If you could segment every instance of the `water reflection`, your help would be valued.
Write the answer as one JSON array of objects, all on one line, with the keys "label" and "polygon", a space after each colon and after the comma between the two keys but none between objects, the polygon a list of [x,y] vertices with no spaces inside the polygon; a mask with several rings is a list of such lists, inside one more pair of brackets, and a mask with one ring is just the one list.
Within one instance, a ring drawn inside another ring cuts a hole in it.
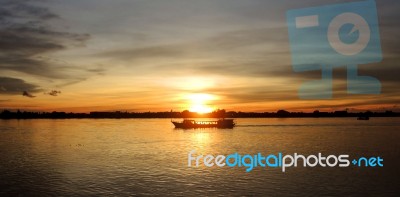
[{"label": "water reflection", "polygon": [[[396,193],[399,173],[396,166],[399,162],[400,146],[398,142],[400,125],[398,119],[374,119],[364,122],[346,119],[237,119],[238,125],[251,125],[227,130],[211,129],[176,130],[168,119],[126,120],[0,120],[0,189],[0,194],[7,196],[26,195],[66,195],[70,196],[93,195],[186,195],[190,196],[207,195],[261,195],[267,193],[273,193],[280,196],[305,195],[331,195],[335,194],[348,195],[356,193],[367,195],[372,194],[389,196]],[[250,154],[259,152],[275,154],[279,152],[311,154],[322,152],[327,154],[348,153],[355,156],[380,154],[385,160],[385,168],[369,170],[352,168],[345,169],[333,168],[292,168],[283,175],[279,169],[269,169],[257,168],[247,174],[244,168],[229,168],[207,167],[187,168],[187,154],[192,150],[196,150],[197,154],[228,154],[236,152]]]}]

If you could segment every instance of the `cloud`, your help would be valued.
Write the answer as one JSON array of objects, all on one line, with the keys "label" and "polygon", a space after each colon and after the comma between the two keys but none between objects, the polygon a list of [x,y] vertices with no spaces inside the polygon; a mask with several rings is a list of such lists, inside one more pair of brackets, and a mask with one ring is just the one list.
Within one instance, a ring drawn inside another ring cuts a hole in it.
[{"label": "cloud", "polygon": [[[175,59],[180,57],[180,60],[195,58],[205,58],[220,57],[221,55],[224,57],[233,57],[239,54],[243,55],[243,52],[254,55],[254,50],[247,50],[250,48],[255,46],[270,45],[271,47],[275,47],[271,53],[275,53],[282,49],[281,42],[284,42],[286,38],[286,33],[282,34],[282,32],[286,32],[285,28],[282,27],[278,28],[270,28],[248,29],[231,31],[227,31],[207,38],[188,41],[183,43],[165,44],[136,48],[126,49],[120,49],[99,53],[98,57],[112,58],[117,60],[128,61],[144,59],[163,58]],[[260,50],[264,52],[265,48]],[[240,49],[248,49],[245,51]]]},{"label": "cloud", "polygon": [[51,90],[53,91],[47,92],[45,94],[53,96],[57,96],[62,93],[60,92],[62,91],[55,90]]},{"label": "cloud", "polygon": [[31,98],[37,97],[33,95],[26,91],[23,91],[22,96],[25,96]]},{"label": "cloud", "polygon": [[[31,17],[37,19],[41,19],[45,20],[49,19],[58,18],[58,16],[51,12],[46,8],[37,7],[25,3],[30,1],[28,0],[5,0],[1,2],[2,6],[0,14],[0,17],[5,18],[12,18],[16,17],[20,18]],[[11,8],[14,12],[10,12]]]},{"label": "cloud", "polygon": [[0,2],[0,70],[10,70],[43,77],[52,78],[68,78],[68,75],[62,72],[66,69],[65,65],[54,63],[42,57],[67,48],[71,46],[83,45],[86,40],[90,37],[88,34],[81,34],[58,31],[49,25],[51,21],[59,19],[59,16],[47,9],[36,5],[34,1],[9,0]]},{"label": "cloud", "polygon": [[0,94],[17,95],[22,94],[20,93],[24,91],[31,92],[38,92],[42,90],[39,87],[39,86],[29,83],[28,83],[21,79],[8,77],[0,77]]},{"label": "cloud", "polygon": [[[109,58],[113,61],[122,61],[129,67],[141,67],[136,72],[147,73],[154,73],[155,68],[159,73],[170,74],[182,74],[193,73],[205,75],[210,74],[217,74],[222,75],[256,77],[286,78],[291,81],[296,81],[310,79],[318,79],[321,75],[320,71],[302,72],[294,72],[292,65],[286,27],[277,27],[273,28],[264,28],[230,31],[221,33],[204,39],[172,44],[163,44],[138,48],[114,50],[98,54],[100,58]],[[373,76],[379,79],[383,82],[399,82],[399,78],[395,75],[400,71],[400,69],[397,65],[400,60],[400,57],[395,53],[399,47],[392,45],[390,41],[385,40],[382,44],[384,49],[384,60],[378,63],[366,65],[360,65],[359,70],[360,74]],[[346,80],[346,72],[340,71],[335,77],[335,79]],[[149,61],[151,64],[142,64],[142,61]],[[160,60],[168,59],[165,61],[157,61]]]}]

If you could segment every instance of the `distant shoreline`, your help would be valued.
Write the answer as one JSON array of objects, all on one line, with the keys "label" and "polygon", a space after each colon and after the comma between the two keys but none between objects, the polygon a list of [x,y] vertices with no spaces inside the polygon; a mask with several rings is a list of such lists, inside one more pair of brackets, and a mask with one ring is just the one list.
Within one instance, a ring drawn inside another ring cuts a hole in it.
[{"label": "distant shoreline", "polygon": [[101,112],[79,113],[53,112],[35,112],[19,111],[13,112],[5,110],[0,113],[0,119],[147,119],[164,118],[171,119],[194,118],[326,118],[349,117],[400,117],[400,113],[391,111],[379,112],[372,112],[370,111],[353,113],[345,111],[321,112],[317,110],[311,113],[295,112],[289,112],[284,110],[280,110],[276,112],[239,112],[231,111],[227,112],[224,110],[218,110],[210,113],[202,114],[194,112],[190,112],[186,110],[182,112],[123,112],[119,111],[113,112]]}]

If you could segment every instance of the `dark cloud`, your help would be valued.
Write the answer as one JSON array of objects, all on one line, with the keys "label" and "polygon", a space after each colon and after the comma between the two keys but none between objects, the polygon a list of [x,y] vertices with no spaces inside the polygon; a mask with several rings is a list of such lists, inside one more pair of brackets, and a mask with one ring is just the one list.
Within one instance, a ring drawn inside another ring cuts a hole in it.
[{"label": "dark cloud", "polygon": [[107,70],[102,67],[104,66],[99,65],[95,68],[92,68],[86,69],[87,72],[98,75],[104,75],[106,71]]},{"label": "dark cloud", "polygon": [[35,1],[28,1],[12,0],[0,2],[0,70],[11,70],[39,76],[43,76],[49,78],[69,78],[64,72],[65,65],[59,65],[42,58],[50,53],[61,50],[73,45],[81,45],[89,38],[89,34],[78,34],[74,33],[57,31],[49,25],[51,20],[55,20],[60,17],[53,13],[49,9],[41,7],[35,4]]},{"label": "dark cloud", "polygon": [[53,90],[49,92],[44,93],[51,96],[57,96],[62,93],[60,92],[62,91],[57,90]]},{"label": "dark cloud", "polygon": [[46,8],[39,7],[30,5],[25,3],[30,2],[34,2],[31,0],[3,0],[1,3],[2,6],[0,10],[0,16],[2,19],[5,18],[23,18],[30,17],[36,19],[40,19],[45,20],[49,19],[58,18],[58,16],[51,12]]},{"label": "dark cloud", "polygon": [[22,94],[20,93],[24,91],[33,92],[38,92],[42,90],[36,85],[28,83],[23,80],[17,78],[5,77],[0,77],[0,94],[4,94],[17,95]]},{"label": "dark cloud", "polygon": [[22,93],[22,97],[23,96],[31,98],[37,97],[35,96],[30,93],[26,91],[23,91]]}]

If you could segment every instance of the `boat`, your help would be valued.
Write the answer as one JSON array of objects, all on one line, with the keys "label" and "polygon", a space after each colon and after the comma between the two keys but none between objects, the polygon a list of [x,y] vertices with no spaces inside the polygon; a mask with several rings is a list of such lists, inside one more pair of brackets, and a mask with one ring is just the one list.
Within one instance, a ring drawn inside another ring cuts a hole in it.
[{"label": "boat", "polygon": [[214,121],[195,121],[197,120],[184,119],[183,121],[179,122],[175,121],[171,121],[175,126],[175,128],[191,129],[192,128],[233,128],[235,125],[234,119],[221,119]]},{"label": "boat", "polygon": [[356,119],[359,120],[369,120],[369,117],[367,116],[360,116]]}]

